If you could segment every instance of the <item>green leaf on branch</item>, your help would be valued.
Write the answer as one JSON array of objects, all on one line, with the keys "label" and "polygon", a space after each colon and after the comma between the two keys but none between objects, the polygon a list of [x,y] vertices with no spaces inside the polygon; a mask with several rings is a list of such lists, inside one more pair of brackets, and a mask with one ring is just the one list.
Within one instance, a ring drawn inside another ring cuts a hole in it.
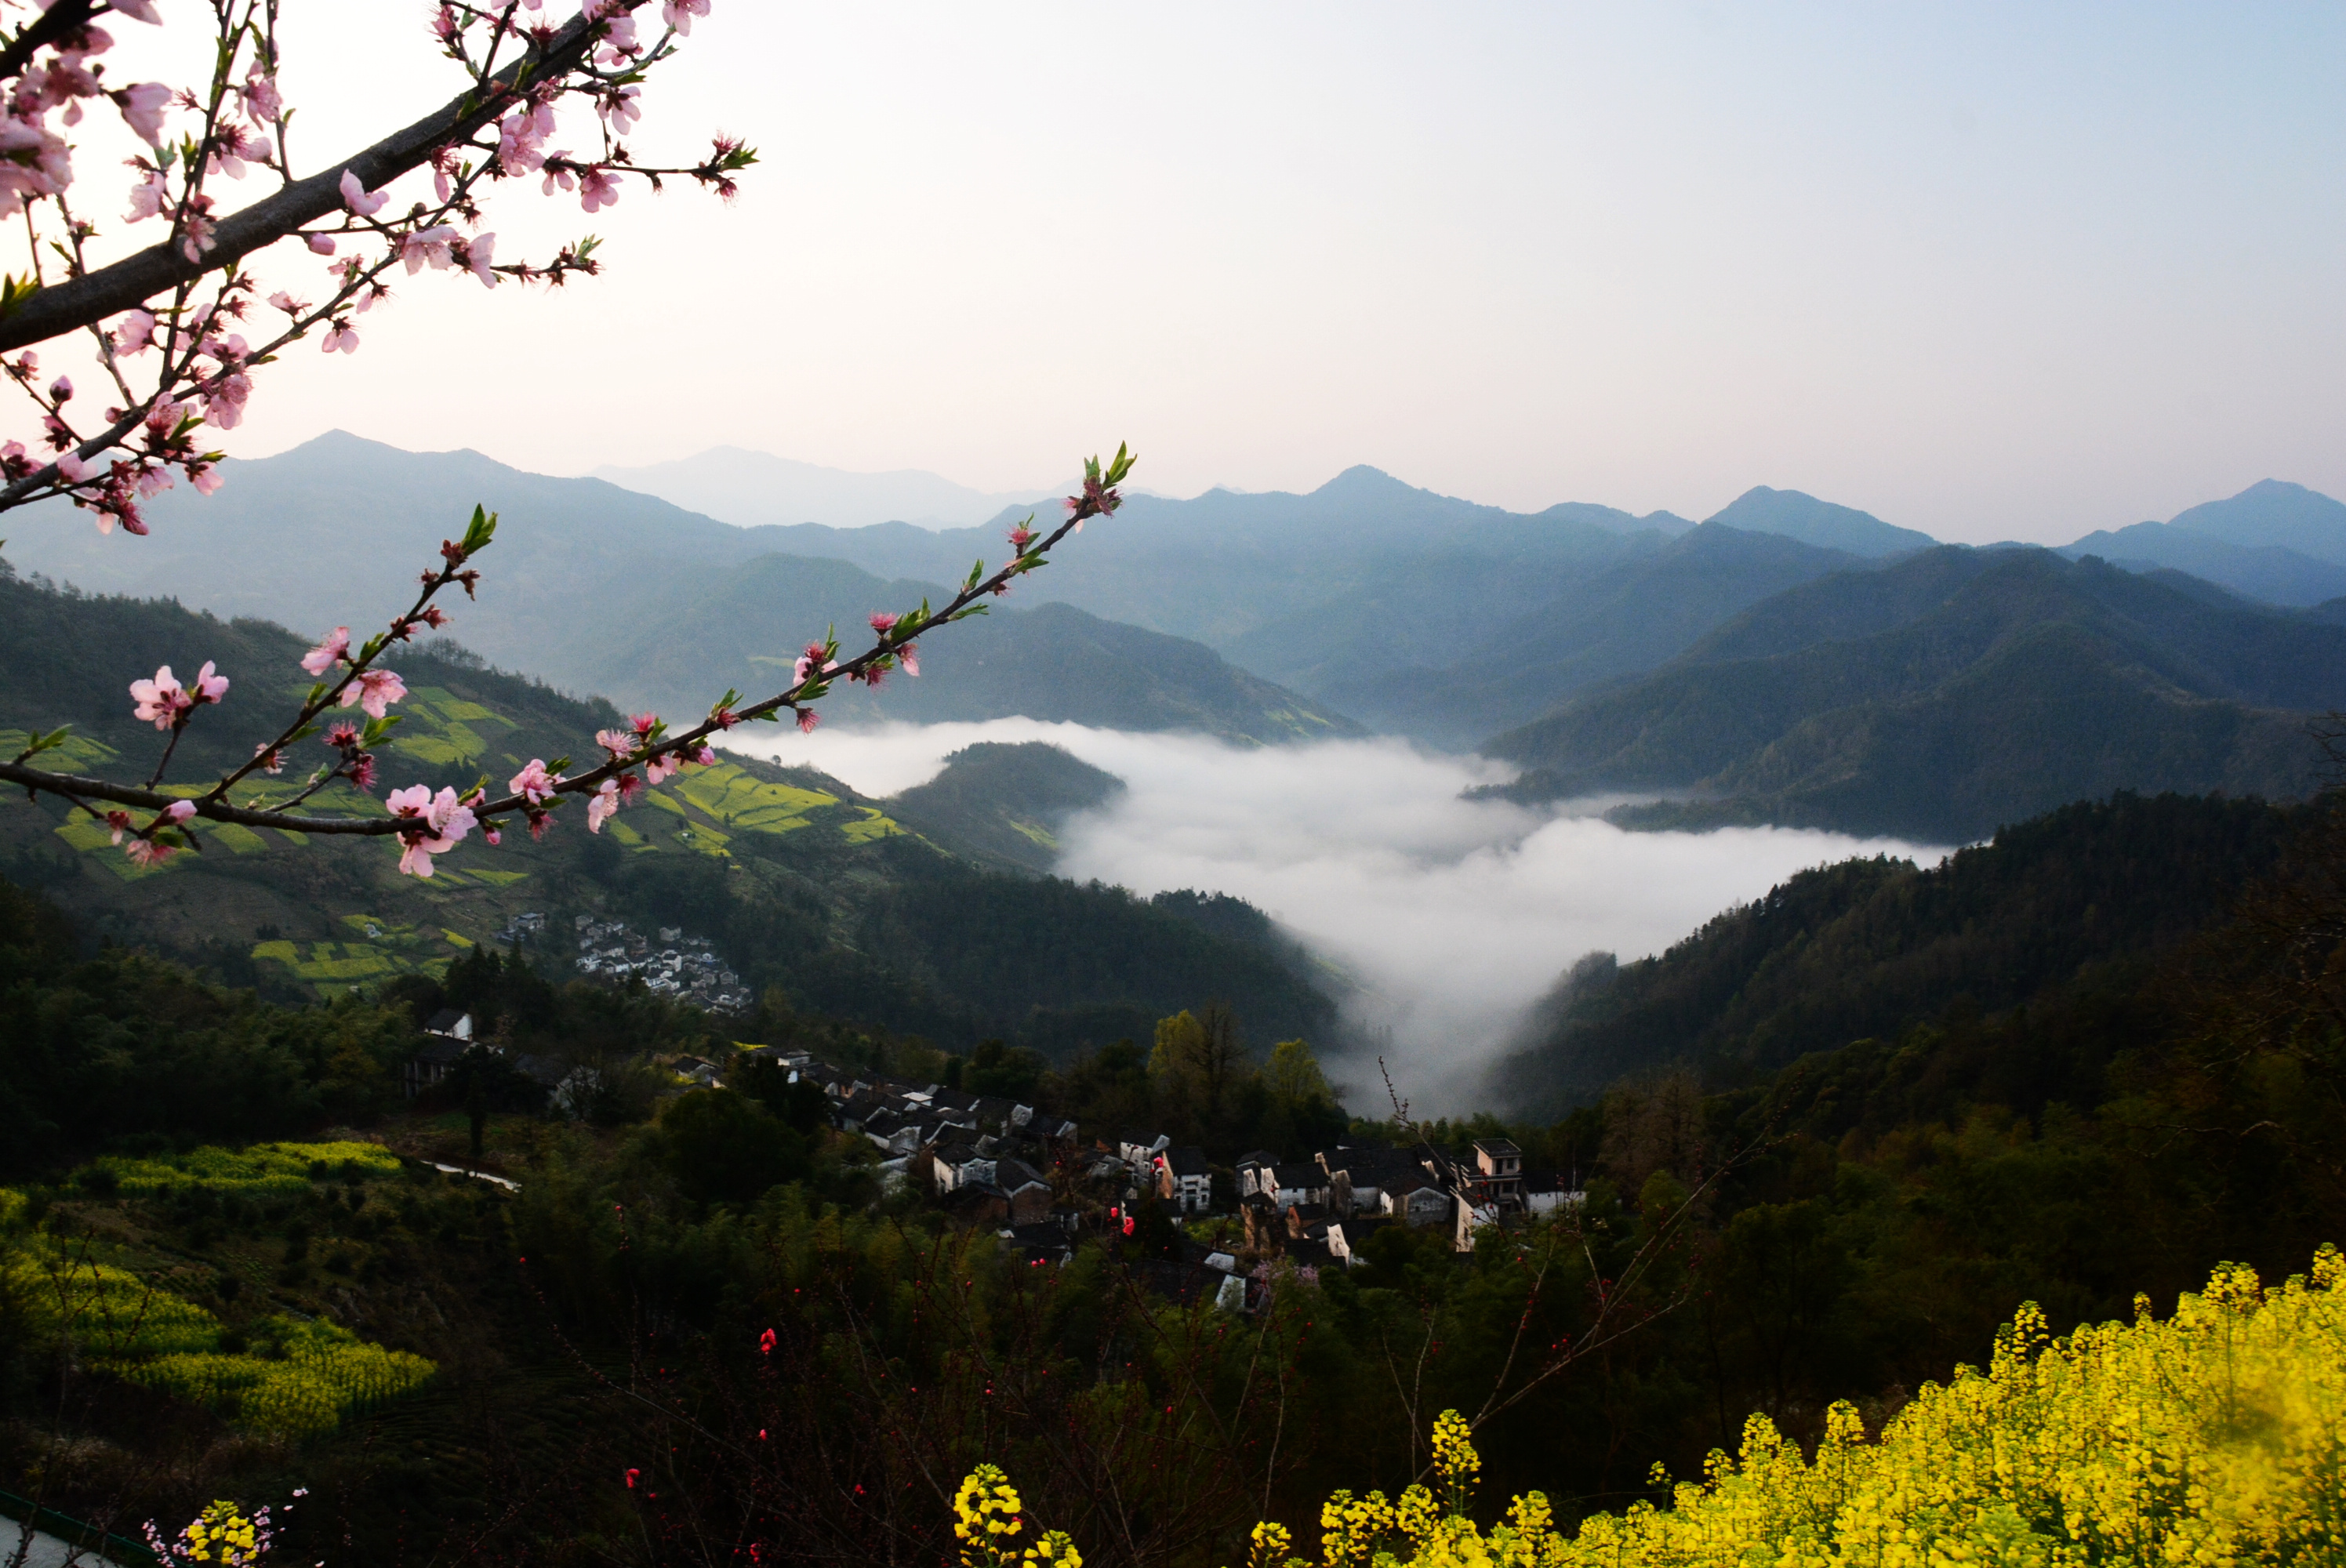
[{"label": "green leaf on branch", "polygon": [[61,745],[67,737],[71,727],[67,725],[46,734],[35,732],[25,748],[15,759],[22,761]]},{"label": "green leaf on branch", "polygon": [[974,565],[962,585],[964,593],[974,588],[984,575],[985,563],[981,558]]},{"label": "green leaf on branch", "polygon": [[489,545],[492,541],[498,521],[498,514],[486,513],[483,506],[477,504],[461,546],[464,553],[468,556]]},{"label": "green leaf on branch", "polygon": [[379,741],[381,738],[403,721],[403,716],[393,715],[369,720],[362,733],[359,744],[362,749],[370,748]]},{"label": "green leaf on branch", "polygon": [[21,280],[12,273],[0,280],[0,321],[11,316],[39,291],[42,286],[37,279],[28,276]]},{"label": "green leaf on branch", "polygon": [[973,616],[983,616],[989,613],[989,606],[983,605],[972,605],[944,618],[947,624]]},{"label": "green leaf on branch", "polygon": [[1127,476],[1137,463],[1137,454],[1129,452],[1126,443],[1120,443],[1117,455],[1102,477],[1104,485],[1112,487],[1118,484]]}]

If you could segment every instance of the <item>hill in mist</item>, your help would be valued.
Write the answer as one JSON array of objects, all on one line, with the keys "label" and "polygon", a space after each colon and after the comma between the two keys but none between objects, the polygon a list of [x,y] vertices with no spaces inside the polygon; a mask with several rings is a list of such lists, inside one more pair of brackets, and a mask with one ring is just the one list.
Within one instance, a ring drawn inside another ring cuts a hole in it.
[{"label": "hill in mist", "polygon": [[900,819],[935,838],[959,846],[964,855],[1006,868],[1047,873],[1056,861],[1059,831],[1075,813],[1106,805],[1127,788],[1122,780],[1050,744],[981,742],[952,753],[934,779],[902,791],[890,800],[890,809]]},{"label": "hill in mist", "polygon": [[1862,511],[1823,501],[1798,491],[1781,491],[1757,485],[1706,521],[1745,531],[1777,535],[1815,546],[1867,557],[1890,556],[1934,545],[1939,542],[1927,534],[1890,524]]},{"label": "hill in mist", "polygon": [[2300,485],[2267,479],[2229,498],[2192,507],[2165,523],[2150,522],[2090,534],[2062,548],[2071,559],[2096,553],[2135,571],[2165,567],[2181,570],[2251,597],[2281,606],[2308,606],[2346,596],[2346,504]]},{"label": "hill in mist", "polygon": [[[885,580],[846,562],[778,552],[778,540],[808,541],[805,530],[735,527],[600,481],[525,474],[473,453],[411,453],[336,432],[270,459],[227,463],[227,486],[211,499],[178,490],[157,499],[150,537],[97,536],[80,514],[55,507],[25,520],[7,547],[16,565],[97,593],[163,594],[223,616],[259,616],[320,636],[332,624],[379,625],[406,603],[412,577],[480,502],[502,515],[477,599],[450,606],[457,637],[487,658],[573,689],[678,713],[699,713],[729,687],[763,696],[780,688],[801,647],[835,626],[851,647],[872,611],[946,600],[945,577]],[[843,691],[824,705],[827,719],[984,719],[1017,715],[1137,730],[1192,728],[1251,742],[1360,731],[1341,715],[1224,664],[1205,647],[1044,605],[1026,587],[1065,568],[1056,562],[981,617],[939,631],[924,647],[924,677],[898,679],[877,695]],[[950,580],[959,581],[972,561],[955,548]],[[1009,549],[993,535],[982,553],[998,562]],[[938,538],[901,524],[870,534]],[[1109,533],[1095,525],[1071,556]]]},{"label": "hill in mist", "polygon": [[2315,750],[2304,729],[2310,715],[2346,706],[2346,629],[2162,580],[2033,549],[1974,551],[1946,547],[1872,570],[1837,573],[1758,604],[1652,674],[1571,700],[1550,715],[1494,738],[1484,748],[1527,768],[1510,793],[1524,799],[1618,790],[1685,791],[1694,799],[1619,819],[1656,826],[1764,820],[1961,842],[2062,803],[2125,789],[2297,796],[2310,786]]},{"label": "hill in mist", "polygon": [[926,471],[909,469],[868,473],[827,467],[733,446],[719,446],[684,459],[643,466],[602,465],[593,476],[736,525],[816,524],[851,529],[893,521],[933,529],[981,524],[1005,507],[1051,500],[1053,493],[1041,490],[1007,493],[983,493]]},{"label": "hill in mist", "polygon": [[[1712,520],[1677,536],[1658,549],[1564,575],[1550,598],[1448,647],[1462,657],[1445,666],[1371,673],[1330,673],[1316,682],[1332,701],[1377,728],[1463,748],[1494,732],[1528,721],[1576,693],[1658,667],[1749,606],[1787,588],[1861,564],[1852,554],[1809,545],[1786,537],[1745,532]],[[1242,660],[1266,639],[1257,638],[1238,650]]]},{"label": "hill in mist", "polygon": [[[1075,762],[1019,752],[1008,760],[965,757],[913,801],[906,817],[819,772],[733,757],[679,775],[590,835],[574,804],[539,842],[516,828],[496,848],[471,839],[426,881],[400,876],[389,841],[311,839],[201,823],[202,850],[141,871],[108,842],[107,830],[48,798],[0,799],[0,877],[46,892],[88,932],[151,947],[275,996],[320,996],[413,972],[435,974],[529,910],[550,915],[551,932],[536,954],[565,973],[571,917],[589,911],[707,935],[753,992],[778,986],[799,1006],[959,1048],[993,1036],[1060,1054],[1121,1037],[1146,1038],[1157,1019],[1217,996],[1232,1002],[1252,1044],[1331,1032],[1334,1011],[1282,942],[1239,941],[1182,904],[1049,879],[1033,859],[1005,875],[995,824],[1058,821],[1065,809],[1033,799],[1037,778],[1050,775],[1049,800],[1091,799],[1112,782]],[[309,680],[297,663],[308,642],[260,620],[221,621],[167,602],[61,595],[0,574],[0,748],[14,756],[30,729],[73,725],[65,765],[144,775],[165,738],[132,718],[126,682],[166,661],[185,673],[209,657],[233,681],[226,706],[204,711],[185,733],[172,779],[199,780],[240,759],[295,708]],[[443,643],[402,650],[389,663],[409,684],[401,726],[379,750],[382,789],[505,779],[528,759],[584,754],[596,730],[622,722],[608,705],[577,701]],[[382,805],[338,783],[320,802],[370,814]],[[314,741],[300,748],[278,795],[327,755]]]}]

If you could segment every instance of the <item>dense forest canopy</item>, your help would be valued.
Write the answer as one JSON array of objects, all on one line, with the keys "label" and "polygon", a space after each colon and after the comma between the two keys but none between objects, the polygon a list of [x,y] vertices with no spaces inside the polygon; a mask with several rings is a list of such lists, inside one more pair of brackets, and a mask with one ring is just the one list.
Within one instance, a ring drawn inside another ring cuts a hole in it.
[{"label": "dense forest canopy", "polygon": [[[1305,1530],[1331,1488],[1406,1482],[1433,1410],[1504,1402],[1478,1429],[1487,1496],[1542,1486],[1567,1520],[1640,1496],[1656,1461],[1688,1475],[1756,1410],[1803,1441],[1843,1398],[1877,1427],[1924,1382],[1985,1356],[1996,1325],[2033,1300],[2056,1332],[2196,1287],[2220,1257],[2284,1276],[2346,1223],[2336,978],[2346,853],[2338,805],[2121,799],[2026,822],[1939,871],[1862,860],[1803,877],[1649,963],[1617,969],[1565,1021],[1613,1042],[1623,1073],[1549,1122],[1486,1115],[1413,1126],[1336,1109],[1306,1045],[1250,1052],[1207,996],[1140,1034],[1058,1058],[1001,1040],[963,1052],[831,1020],[793,995],[732,1023],[487,952],[368,996],[291,1008],[219,990],[148,957],[86,946],[36,894],[5,894],[5,1033],[12,1256],[35,1261],[78,1237],[156,1276],[238,1345],[268,1344],[284,1310],[317,1308],[437,1370],[414,1391],[346,1413],[291,1448],[187,1387],[70,1374],[84,1459],[56,1480],[77,1506],[183,1510],[193,1490],[251,1490],[297,1471],[321,1499],[295,1528],[348,1539],[337,1561],[390,1561],[394,1540],[516,1563],[625,1536],[633,1503],[607,1477],[636,1467],[671,1500],[661,1552],[714,1560],[716,1539],[792,1540],[908,1563],[935,1554],[945,1502],[920,1478],[1003,1461],[1036,1508],[1094,1549],[1162,1563],[1219,1561],[1259,1512]],[[868,1140],[833,1131],[801,1085],[761,1069],[719,1091],[617,1071],[632,1045],[674,1059],[720,1056],[740,1039],[813,1051],[819,1059],[1024,1100],[1108,1135],[1136,1125],[1196,1143],[1222,1166],[1254,1149],[1297,1160],[1345,1142],[1447,1149],[1506,1136],[1532,1167],[1570,1171],[1587,1196],[1578,1210],[1454,1249],[1448,1230],[1380,1229],[1354,1267],[1281,1278],[1258,1313],[1234,1318],[1174,1285],[1189,1237],[1152,1204],[1055,1269],[883,1183]],[[454,1006],[518,1050],[605,1051],[614,1078],[583,1121],[550,1121],[460,1086],[409,1108],[393,1078],[422,1015]],[[330,1135],[459,1148],[473,1110],[518,1195],[429,1172],[313,1169],[263,1189],[195,1179],[200,1145]],[[1596,1278],[1629,1279],[1634,1326],[1535,1387],[1508,1355],[1520,1324],[1558,1344],[1591,1331]],[[33,1332],[5,1366],[13,1444],[60,1389],[57,1342]],[[1236,937],[1250,913],[1191,898],[1171,914]],[[128,1435],[139,1426],[215,1434],[159,1454]],[[1638,1054],[1674,1028],[1700,1049]]]}]

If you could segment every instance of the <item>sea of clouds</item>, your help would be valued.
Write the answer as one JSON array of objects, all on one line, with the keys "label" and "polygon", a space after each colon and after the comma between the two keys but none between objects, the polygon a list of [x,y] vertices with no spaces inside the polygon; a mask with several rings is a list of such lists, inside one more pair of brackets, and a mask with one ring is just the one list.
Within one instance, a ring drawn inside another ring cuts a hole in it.
[{"label": "sea of clouds", "polygon": [[887,796],[933,778],[949,753],[975,741],[1048,741],[1122,779],[1128,788],[1107,807],[1076,817],[1061,834],[1060,875],[1123,885],[1143,895],[1181,887],[1229,892],[1251,901],[1351,979],[1343,1002],[1349,1036],[1331,1069],[1356,1110],[1374,1112],[1383,1101],[1375,1059],[1382,1054],[1413,1108],[1431,1113],[1486,1104],[1485,1068],[1576,960],[1596,950],[1629,961],[1663,950],[1716,914],[1810,866],[1882,851],[1932,863],[1944,851],[1898,841],[1780,828],[1727,829],[1703,834],[1624,832],[1593,814],[1603,802],[1545,809],[1460,798],[1465,789],[1507,779],[1506,768],[1479,758],[1437,755],[1390,738],[1245,748],[1198,735],[1127,733],[1016,719],[778,736],[742,748],[823,770],[868,796]]}]

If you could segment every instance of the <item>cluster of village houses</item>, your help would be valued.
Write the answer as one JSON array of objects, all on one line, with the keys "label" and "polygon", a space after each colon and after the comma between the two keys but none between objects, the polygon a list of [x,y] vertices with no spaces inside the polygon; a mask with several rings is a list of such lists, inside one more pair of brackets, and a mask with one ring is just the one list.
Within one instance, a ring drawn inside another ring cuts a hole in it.
[{"label": "cluster of village houses", "polygon": [[[1164,1134],[1135,1129],[1086,1138],[1076,1123],[1012,1100],[835,1066],[798,1050],[747,1046],[727,1065],[691,1056],[666,1062],[681,1084],[722,1087],[725,1074],[762,1056],[824,1093],[830,1125],[874,1145],[889,1185],[921,1192],[964,1224],[993,1227],[1036,1267],[1066,1262],[1086,1234],[1135,1233],[1138,1207],[1152,1201],[1181,1228],[1183,1259],[1164,1268],[1163,1290],[1184,1298],[1202,1290],[1229,1308],[1250,1308],[1281,1259],[1306,1270],[1359,1266],[1377,1231],[1395,1225],[1446,1231],[1458,1251],[1471,1250],[1479,1229],[1578,1205],[1585,1195],[1552,1172],[1525,1171],[1519,1147],[1504,1138],[1476,1140],[1467,1161],[1426,1145],[1341,1143],[1300,1160],[1257,1149],[1219,1168],[1198,1148],[1177,1145]],[[433,1019],[407,1072],[411,1095],[440,1081],[473,1042],[470,1018],[451,1012]],[[580,1072],[524,1057],[514,1065],[548,1089],[551,1107],[561,1112]],[[1236,1216],[1237,1228],[1204,1222]]]},{"label": "cluster of village houses", "polygon": [[1479,1228],[1578,1204],[1583,1196],[1552,1173],[1525,1171],[1518,1146],[1505,1139],[1480,1139],[1464,1163],[1425,1145],[1341,1144],[1299,1161],[1258,1149],[1219,1170],[1198,1148],[1177,1145],[1164,1134],[1135,1129],[1086,1138],[1076,1124],[1012,1101],[836,1067],[797,1051],[772,1053],[796,1081],[812,1081],[826,1092],[833,1125],[868,1139],[884,1156],[882,1169],[974,1224],[994,1224],[1035,1261],[1064,1261],[1086,1228],[1133,1230],[1132,1206],[1150,1197],[1191,1230],[1198,1220],[1236,1214],[1242,1240],[1222,1247],[1190,1244],[1207,1268],[1265,1277],[1280,1257],[1310,1269],[1358,1265],[1370,1237],[1387,1225],[1443,1228],[1464,1251]]},{"label": "cluster of village houses", "polygon": [[[738,1013],[750,1011],[755,1000],[737,974],[720,961],[708,938],[690,935],[679,927],[658,928],[654,939],[635,932],[625,921],[578,915],[575,920],[579,974],[621,980],[639,976],[653,994],[688,1001],[710,1011]],[[544,929],[544,916],[525,913],[507,931],[524,930],[523,922],[536,921],[536,932]]]}]

